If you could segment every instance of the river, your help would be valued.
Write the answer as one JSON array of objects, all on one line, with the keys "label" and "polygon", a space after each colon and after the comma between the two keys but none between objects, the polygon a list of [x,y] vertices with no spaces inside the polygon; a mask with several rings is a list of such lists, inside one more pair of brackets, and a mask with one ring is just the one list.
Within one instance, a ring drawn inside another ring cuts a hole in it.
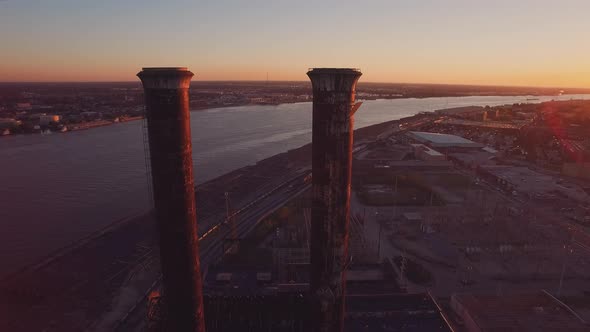
[{"label": "river", "polygon": [[[0,277],[33,262],[106,226],[116,220],[145,212],[148,208],[147,183],[141,120],[63,134],[11,136],[0,138],[0,263]],[[311,102],[271,106],[246,106],[204,110],[191,113],[192,139],[196,182],[200,183],[284,151],[301,146],[311,141]],[[541,97],[537,100],[527,101],[527,96],[505,97],[494,96],[381,100],[366,101],[355,116],[355,129],[436,109],[474,105],[491,106],[524,102],[540,102],[553,99],[590,99],[590,95],[565,95],[557,97]]]}]

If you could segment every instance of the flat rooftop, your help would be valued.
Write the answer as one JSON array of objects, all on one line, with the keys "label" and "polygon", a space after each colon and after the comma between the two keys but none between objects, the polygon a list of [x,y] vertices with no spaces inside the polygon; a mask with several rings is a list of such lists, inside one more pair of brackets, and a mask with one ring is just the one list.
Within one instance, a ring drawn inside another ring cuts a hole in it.
[{"label": "flat rooftop", "polygon": [[496,155],[488,150],[473,150],[475,151],[459,152],[449,153],[449,158],[456,160],[460,162],[469,166],[493,165],[497,165],[496,159]]},{"label": "flat rooftop", "polygon": [[514,186],[517,189],[528,193],[545,194],[555,191],[561,191],[565,193],[569,189],[564,187],[558,186],[554,178],[551,176],[539,173],[526,167],[509,166],[499,165],[483,165],[479,168],[483,171],[493,175],[499,179]]},{"label": "flat rooftop", "polygon": [[431,296],[427,294],[383,294],[379,295],[369,295],[347,296],[346,301],[346,314],[344,331],[369,331],[373,332],[388,331],[420,332],[425,331],[452,331],[442,315],[437,304]]},{"label": "flat rooftop", "polygon": [[556,177],[540,173],[529,169],[525,167],[520,167],[496,165],[482,165],[479,169],[485,174],[491,174],[500,180],[513,186],[518,190],[532,194],[545,195],[545,198],[552,198],[556,192],[569,198],[581,202],[587,202],[590,197],[579,184],[571,182],[563,183],[558,183]]},{"label": "flat rooftop", "polygon": [[441,153],[426,146],[422,144],[409,144],[415,149],[419,149],[423,152],[431,156],[444,156]]},{"label": "flat rooftop", "polygon": [[407,135],[411,138],[419,142],[427,144],[433,147],[459,147],[480,148],[485,146],[483,144],[477,143],[459,136],[447,134],[424,132],[411,131]]},{"label": "flat rooftop", "polygon": [[[389,166],[387,168],[405,168],[403,167],[410,168],[449,168],[453,166],[452,162],[445,160],[434,160],[430,161],[416,160],[404,160],[400,161],[391,161],[383,163],[382,166]],[[376,168],[379,168],[378,165],[376,165]]]},{"label": "flat rooftop", "polygon": [[[313,303],[313,299],[305,292],[265,296],[216,296],[204,295],[203,302],[206,329],[210,331],[288,331],[292,332],[313,330],[310,307]],[[358,295],[346,297],[346,312],[344,322],[344,331],[369,331],[374,332],[385,331],[415,332],[432,331],[449,332],[453,331],[441,313],[439,306],[429,294],[375,294],[373,295]],[[159,313],[165,300],[164,296],[150,299],[150,312]],[[151,321],[158,327],[159,320],[155,319]],[[161,317],[157,313],[154,317]]]},{"label": "flat rooftop", "polygon": [[589,331],[589,326],[569,307],[545,291],[540,291],[535,293],[500,296],[492,295],[454,294],[451,299],[451,306],[456,315],[462,318],[464,322],[470,321],[471,331],[520,331],[524,332],[531,331]]}]

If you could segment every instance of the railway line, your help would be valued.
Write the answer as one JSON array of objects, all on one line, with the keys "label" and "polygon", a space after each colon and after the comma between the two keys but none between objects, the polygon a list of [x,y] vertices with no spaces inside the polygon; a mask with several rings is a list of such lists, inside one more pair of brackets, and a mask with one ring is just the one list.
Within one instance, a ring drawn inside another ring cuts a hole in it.
[{"label": "railway line", "polygon": [[[262,219],[271,214],[290,200],[303,192],[311,186],[305,182],[306,177],[310,174],[310,170],[304,170],[273,186],[267,191],[259,195],[254,199],[230,215],[230,217],[239,217],[236,227],[238,238],[245,238],[258,224]],[[226,218],[219,218],[217,223],[200,235],[200,240],[202,244],[205,239],[211,240],[207,246],[201,248],[201,268],[204,272],[209,265],[217,261],[224,255],[223,248],[223,240],[232,234],[230,227],[223,227],[227,225]],[[127,331],[140,330],[147,316],[147,299],[150,293],[160,287],[161,274],[156,281],[146,290],[142,298],[126,313],[116,325],[113,330],[118,331]]]}]

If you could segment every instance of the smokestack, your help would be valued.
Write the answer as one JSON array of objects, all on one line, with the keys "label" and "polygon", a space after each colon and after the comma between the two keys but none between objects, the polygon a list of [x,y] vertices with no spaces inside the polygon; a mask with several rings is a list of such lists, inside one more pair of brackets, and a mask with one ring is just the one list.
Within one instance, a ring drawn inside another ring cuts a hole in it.
[{"label": "smokestack", "polygon": [[155,210],[160,242],[160,250],[163,280],[164,305],[161,326],[167,331],[205,331],[203,313],[202,286],[199,257],[192,156],[191,134],[189,112],[189,86],[193,73],[185,68],[145,68],[137,74],[144,86]]},{"label": "smokestack", "polygon": [[353,139],[353,115],[360,105],[355,103],[355,86],[362,72],[355,69],[315,68],[306,73],[312,81],[313,93],[312,173],[313,192],[312,196],[311,257],[311,273],[310,288],[314,302],[313,313],[314,331],[342,331],[344,319],[345,270],[348,260],[348,234],[352,151]]}]

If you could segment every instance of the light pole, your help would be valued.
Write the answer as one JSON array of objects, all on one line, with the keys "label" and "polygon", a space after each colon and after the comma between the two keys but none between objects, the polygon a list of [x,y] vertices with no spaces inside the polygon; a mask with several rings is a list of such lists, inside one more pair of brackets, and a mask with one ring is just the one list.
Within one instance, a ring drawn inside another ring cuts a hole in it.
[{"label": "light pole", "polygon": [[375,212],[375,217],[376,221],[379,225],[378,242],[377,251],[377,255],[380,262],[381,258],[380,260],[381,243],[382,225],[382,224],[378,219],[378,211]]},{"label": "light pole", "polygon": [[566,243],[564,246],[564,257],[561,274],[560,276],[559,285],[557,293],[557,297],[561,296],[562,287],[565,274],[567,261],[569,248],[572,240],[570,237],[570,243]]}]

